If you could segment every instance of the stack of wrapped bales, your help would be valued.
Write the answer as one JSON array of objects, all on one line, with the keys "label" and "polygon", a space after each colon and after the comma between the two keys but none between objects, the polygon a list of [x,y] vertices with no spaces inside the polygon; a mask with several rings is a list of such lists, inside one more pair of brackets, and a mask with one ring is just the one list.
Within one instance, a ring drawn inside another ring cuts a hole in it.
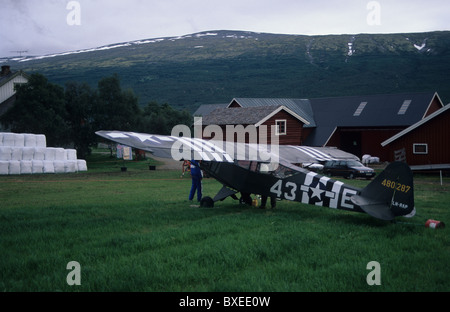
[{"label": "stack of wrapped bales", "polygon": [[65,173],[83,171],[87,171],[86,161],[81,159],[77,159],[76,150],[50,147],[46,147],[46,135],[38,134],[4,133],[0,132],[0,175],[32,174],[47,173]]}]

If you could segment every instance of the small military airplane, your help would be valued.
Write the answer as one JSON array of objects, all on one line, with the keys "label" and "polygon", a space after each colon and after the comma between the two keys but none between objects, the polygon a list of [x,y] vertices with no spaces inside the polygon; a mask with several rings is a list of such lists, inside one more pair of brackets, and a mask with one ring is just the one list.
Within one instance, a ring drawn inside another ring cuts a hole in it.
[{"label": "small military airplane", "polygon": [[211,207],[216,203],[230,196],[237,199],[236,194],[241,193],[240,202],[251,204],[251,194],[284,200],[295,201],[312,205],[365,213],[382,220],[392,220],[399,216],[410,217],[415,216],[413,178],[411,170],[407,164],[400,162],[392,162],[364,188],[358,188],[319,174],[296,165],[302,163],[314,164],[321,161],[341,159],[357,159],[357,157],[334,148],[323,147],[319,148],[280,145],[275,149],[270,145],[226,142],[187,137],[155,135],[142,133],[103,130],[95,132],[97,135],[120,144],[147,151],[158,157],[172,158],[176,160],[196,160],[203,171],[224,185],[214,198],[203,197],[200,206]]}]

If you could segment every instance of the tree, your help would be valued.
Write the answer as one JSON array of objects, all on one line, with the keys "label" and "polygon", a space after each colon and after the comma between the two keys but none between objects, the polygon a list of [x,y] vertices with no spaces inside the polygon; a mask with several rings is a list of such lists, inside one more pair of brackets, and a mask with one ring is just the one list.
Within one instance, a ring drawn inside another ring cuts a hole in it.
[{"label": "tree", "polygon": [[141,111],[138,104],[138,100],[131,90],[123,91],[121,90],[120,81],[117,75],[115,75],[101,79],[98,84],[98,101],[93,109],[93,113],[95,125],[95,130],[103,130],[114,129],[126,131],[135,130],[140,124]]},{"label": "tree", "polygon": [[171,134],[172,128],[178,124],[182,124],[186,125],[190,127],[192,124],[192,118],[190,113],[186,111],[180,111],[173,109],[170,105],[166,103],[161,105],[155,102],[151,102],[144,108],[143,115],[142,128],[142,132],[150,133],[167,135]]},{"label": "tree", "polygon": [[192,125],[192,117],[188,111],[177,111],[167,104],[160,105],[155,102],[150,102],[142,111],[138,104],[138,100],[131,90],[122,91],[119,78],[115,75],[101,79],[98,83],[98,90],[93,90],[87,83],[67,82],[65,88],[49,83],[46,77],[40,74],[32,74],[28,83],[17,87],[15,105],[3,115],[0,120],[6,127],[15,132],[46,134],[47,146],[66,146],[72,143],[77,152],[77,156],[84,159],[90,152],[90,147],[97,142],[96,130],[105,130],[137,131],[158,134],[171,134],[172,128],[179,124]]},{"label": "tree", "polygon": [[68,82],[65,87],[65,103],[67,111],[67,121],[70,127],[70,137],[79,158],[85,158],[90,152],[90,148],[97,140],[93,126],[93,109],[98,101],[98,97],[95,91],[90,88],[86,83],[81,84],[74,82]]},{"label": "tree", "polygon": [[67,113],[64,101],[64,89],[57,85],[50,83],[45,76],[38,74],[32,74],[29,79],[28,83],[16,86],[16,100],[14,105],[1,117],[1,121],[10,131],[22,133],[27,133],[46,134],[47,146],[60,146],[68,143],[68,134]]}]

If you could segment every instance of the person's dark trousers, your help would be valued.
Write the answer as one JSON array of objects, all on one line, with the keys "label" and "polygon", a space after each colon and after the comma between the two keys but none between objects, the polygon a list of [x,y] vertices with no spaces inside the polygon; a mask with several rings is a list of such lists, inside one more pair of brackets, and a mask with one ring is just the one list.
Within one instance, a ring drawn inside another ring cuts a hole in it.
[{"label": "person's dark trousers", "polygon": [[197,191],[197,200],[200,201],[202,197],[202,180],[200,177],[194,176],[192,178],[192,183],[191,190],[189,196],[189,200],[193,200],[195,194]]}]

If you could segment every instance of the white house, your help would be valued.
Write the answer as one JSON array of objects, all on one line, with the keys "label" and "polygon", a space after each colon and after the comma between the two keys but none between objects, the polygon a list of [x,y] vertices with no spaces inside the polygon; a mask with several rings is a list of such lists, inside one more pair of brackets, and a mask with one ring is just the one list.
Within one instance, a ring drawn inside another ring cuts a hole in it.
[{"label": "white house", "polygon": [[1,67],[0,80],[0,116],[4,114],[13,104],[15,99],[15,86],[18,84],[23,84],[28,82],[29,76],[22,71],[11,72],[10,66],[5,65]]}]

